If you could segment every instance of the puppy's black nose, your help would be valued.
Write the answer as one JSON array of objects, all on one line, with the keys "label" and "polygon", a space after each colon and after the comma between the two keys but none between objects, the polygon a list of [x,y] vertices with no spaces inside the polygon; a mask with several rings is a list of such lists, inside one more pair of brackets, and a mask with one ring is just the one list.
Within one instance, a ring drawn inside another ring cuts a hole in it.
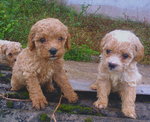
[{"label": "puppy's black nose", "polygon": [[111,70],[117,67],[117,64],[112,63],[108,63],[108,66],[110,70]]},{"label": "puppy's black nose", "polygon": [[52,48],[48,51],[53,55],[55,55],[57,53],[57,49],[56,48]]}]

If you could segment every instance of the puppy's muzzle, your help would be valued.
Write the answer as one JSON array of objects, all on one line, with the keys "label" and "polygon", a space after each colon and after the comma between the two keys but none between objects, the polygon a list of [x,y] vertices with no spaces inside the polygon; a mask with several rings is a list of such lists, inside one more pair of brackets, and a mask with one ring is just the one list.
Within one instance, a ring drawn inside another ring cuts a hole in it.
[{"label": "puppy's muzzle", "polygon": [[51,48],[49,51],[51,55],[55,55],[56,54],[58,50],[55,48]]},{"label": "puppy's muzzle", "polygon": [[112,70],[116,68],[117,66],[117,64],[111,63],[109,61],[108,66],[110,70]]}]

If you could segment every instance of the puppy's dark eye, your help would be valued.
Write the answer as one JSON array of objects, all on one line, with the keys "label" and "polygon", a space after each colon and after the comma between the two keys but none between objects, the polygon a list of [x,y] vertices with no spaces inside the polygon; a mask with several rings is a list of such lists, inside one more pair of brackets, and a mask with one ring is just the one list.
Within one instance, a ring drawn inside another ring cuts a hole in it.
[{"label": "puppy's dark eye", "polygon": [[39,41],[42,43],[46,42],[46,39],[45,38],[41,38]]},{"label": "puppy's dark eye", "polygon": [[109,54],[113,51],[108,49],[107,49],[106,52],[108,54]]},{"label": "puppy's dark eye", "polygon": [[58,39],[59,41],[63,41],[65,39],[63,37],[59,37]]},{"label": "puppy's dark eye", "polygon": [[122,54],[123,59],[126,59],[130,56],[128,54]]},{"label": "puppy's dark eye", "polygon": [[13,54],[11,53],[9,53],[8,56],[12,57]]}]

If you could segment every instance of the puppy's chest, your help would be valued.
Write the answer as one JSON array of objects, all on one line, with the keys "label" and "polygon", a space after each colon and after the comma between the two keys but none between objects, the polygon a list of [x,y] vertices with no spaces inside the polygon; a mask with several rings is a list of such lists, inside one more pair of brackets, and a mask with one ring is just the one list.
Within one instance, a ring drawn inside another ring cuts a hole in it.
[{"label": "puppy's chest", "polygon": [[135,70],[134,74],[131,72],[116,73],[111,73],[109,76],[109,78],[112,84],[113,89],[114,88],[118,86],[123,83],[126,83],[130,86],[134,86],[135,87],[136,86],[136,82],[140,81],[141,79],[141,75],[137,72]]},{"label": "puppy's chest", "polygon": [[111,76],[109,78],[112,84],[112,87],[116,87],[118,85],[122,82],[122,75],[121,74],[117,74],[113,73],[109,75]]},{"label": "puppy's chest", "polygon": [[36,72],[37,74],[38,79],[40,83],[48,82],[52,80],[52,76],[54,72],[53,65],[47,64],[43,65],[45,66],[38,67]]}]

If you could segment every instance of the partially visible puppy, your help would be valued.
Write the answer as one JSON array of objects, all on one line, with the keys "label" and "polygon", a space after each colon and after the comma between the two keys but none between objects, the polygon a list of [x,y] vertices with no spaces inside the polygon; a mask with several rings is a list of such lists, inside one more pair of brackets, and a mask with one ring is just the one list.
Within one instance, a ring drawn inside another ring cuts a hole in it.
[{"label": "partially visible puppy", "polygon": [[138,37],[131,32],[130,31],[122,30],[115,30],[105,35],[101,42],[101,61],[98,68],[98,74],[96,82],[90,86],[93,89],[97,89],[97,94],[98,100],[94,103],[95,107],[100,108],[106,108],[108,104],[108,97],[111,91],[118,91],[120,94],[122,102],[122,111],[124,115],[132,118],[136,118],[135,108],[136,90],[136,83],[141,80],[141,75],[138,70],[137,67],[137,62],[141,60],[143,58],[144,52],[144,48],[140,41]]},{"label": "partially visible puppy", "polygon": [[3,40],[0,40],[0,63],[3,64],[7,65],[11,67],[13,66],[19,53],[21,52],[22,48],[21,44],[19,42],[15,42]]},{"label": "partially visible puppy", "polygon": [[20,53],[14,66],[13,69],[11,82],[12,90],[18,90],[23,87],[26,86],[29,93],[30,98],[32,101],[33,106],[37,109],[44,108],[47,103],[47,101],[42,91],[41,86],[45,86],[45,88],[49,91],[53,91],[54,87],[50,84],[54,80],[61,89],[61,90],[66,98],[67,98],[69,102],[74,102],[78,99],[77,95],[72,88],[68,81],[68,79],[65,72],[63,68],[64,61],[63,57],[65,52],[65,48],[69,50],[70,46],[69,39],[70,35],[66,26],[57,19],[52,18],[48,18],[39,21],[33,25],[29,34],[28,42],[28,46]]}]

